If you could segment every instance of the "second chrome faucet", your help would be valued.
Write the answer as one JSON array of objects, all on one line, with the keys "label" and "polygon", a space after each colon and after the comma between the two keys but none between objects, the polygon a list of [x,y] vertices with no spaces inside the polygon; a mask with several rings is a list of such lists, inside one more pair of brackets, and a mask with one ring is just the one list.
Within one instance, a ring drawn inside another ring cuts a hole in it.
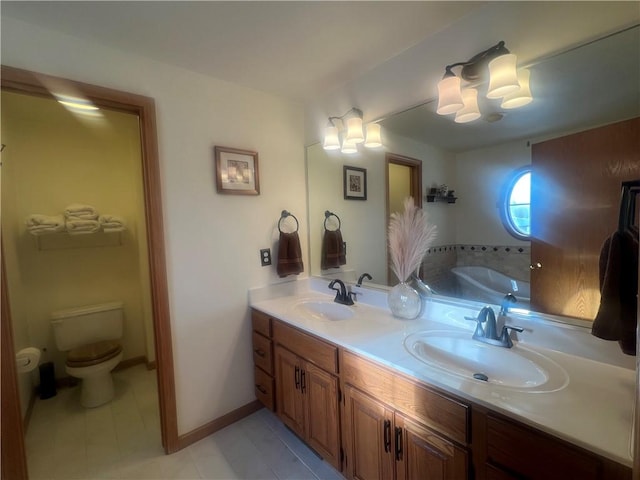
[{"label": "second chrome faucet", "polygon": [[[522,332],[523,328],[515,326],[504,325],[499,335],[497,330],[495,313],[490,306],[485,306],[480,311],[476,318],[470,317],[464,317],[468,320],[472,320],[477,322],[476,328],[472,337],[474,339],[489,344],[502,347],[509,348],[513,346],[509,331],[512,330]],[[486,327],[482,325],[486,323]]]}]

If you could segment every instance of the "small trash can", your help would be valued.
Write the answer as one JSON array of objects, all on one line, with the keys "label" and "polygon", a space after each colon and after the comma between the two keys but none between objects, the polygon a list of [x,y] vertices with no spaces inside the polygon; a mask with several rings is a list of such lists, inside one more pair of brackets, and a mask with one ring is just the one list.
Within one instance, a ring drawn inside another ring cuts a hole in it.
[{"label": "small trash can", "polygon": [[56,388],[55,377],[54,362],[45,362],[39,366],[40,382],[39,393],[40,399],[47,399],[52,397],[57,394]]}]

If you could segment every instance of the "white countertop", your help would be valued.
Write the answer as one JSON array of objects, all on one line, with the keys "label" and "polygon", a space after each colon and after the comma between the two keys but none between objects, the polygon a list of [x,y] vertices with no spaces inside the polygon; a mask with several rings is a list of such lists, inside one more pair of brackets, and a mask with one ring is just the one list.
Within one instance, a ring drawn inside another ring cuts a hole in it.
[{"label": "white countertop", "polygon": [[316,300],[333,301],[333,295],[321,279],[306,279],[298,281],[250,290],[250,303],[252,307],[347,349],[460,397],[484,406],[627,466],[632,467],[632,445],[633,407],[635,400],[635,358],[618,353],[617,344],[592,337],[586,328],[533,319],[513,318],[509,323],[525,327],[525,332],[516,335],[522,346],[542,354],[562,367],[570,377],[567,386],[558,391],[532,393],[491,385],[479,380],[450,375],[415,358],[404,347],[404,337],[415,332],[429,330],[467,331],[470,338],[476,325],[463,317],[478,315],[470,307],[474,304],[430,300],[422,317],[415,320],[395,319],[384,305],[387,297],[384,291],[363,288],[358,302],[353,306],[354,316],[346,320],[336,321],[317,319],[294,312],[294,306],[303,301]]}]

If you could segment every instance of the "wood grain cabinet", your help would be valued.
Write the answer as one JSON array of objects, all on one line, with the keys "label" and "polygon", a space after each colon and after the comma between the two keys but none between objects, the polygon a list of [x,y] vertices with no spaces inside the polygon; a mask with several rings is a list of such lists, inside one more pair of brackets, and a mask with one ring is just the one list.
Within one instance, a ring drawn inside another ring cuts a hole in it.
[{"label": "wood grain cabinet", "polygon": [[340,428],[337,367],[337,348],[329,344],[281,323],[277,321],[274,325],[275,357],[275,369],[277,412],[282,421],[297,434],[326,461],[339,470],[341,469],[340,450]]},{"label": "wood grain cabinet", "polygon": [[252,312],[252,339],[254,370],[254,391],[257,399],[267,408],[273,412],[275,408],[275,392],[273,355],[272,328],[272,319],[267,315],[254,309]]},{"label": "wood grain cabinet", "polygon": [[468,457],[466,449],[457,445],[391,407],[380,402],[350,385],[346,385],[343,430],[347,452],[345,459],[345,468],[348,478],[360,480],[413,480],[421,479],[438,480],[442,479],[453,480],[468,478]]}]

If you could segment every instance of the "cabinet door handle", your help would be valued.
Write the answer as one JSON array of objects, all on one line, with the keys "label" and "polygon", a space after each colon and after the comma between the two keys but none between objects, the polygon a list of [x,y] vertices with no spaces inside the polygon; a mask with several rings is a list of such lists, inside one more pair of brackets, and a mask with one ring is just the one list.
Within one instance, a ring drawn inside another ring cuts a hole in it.
[{"label": "cabinet door handle", "polygon": [[396,427],[395,430],[395,456],[397,461],[400,461],[402,458],[402,428]]},{"label": "cabinet door handle", "polygon": [[256,384],[255,386],[261,393],[266,394],[267,394],[267,390],[261,385],[260,384]]},{"label": "cabinet door handle", "polygon": [[305,370],[302,369],[300,370],[301,374],[301,392],[304,393],[305,393],[306,387],[306,374]]},{"label": "cabinet door handle", "polygon": [[259,356],[264,358],[266,354],[266,352],[259,348],[255,349],[254,348],[254,352]]},{"label": "cabinet door handle", "polygon": [[297,391],[300,387],[300,368],[297,366],[295,366],[295,376],[294,374],[295,386],[295,387]]},{"label": "cabinet door handle", "polygon": [[384,423],[384,449],[385,453],[391,452],[390,451],[391,447],[391,421],[389,420],[385,420]]}]

